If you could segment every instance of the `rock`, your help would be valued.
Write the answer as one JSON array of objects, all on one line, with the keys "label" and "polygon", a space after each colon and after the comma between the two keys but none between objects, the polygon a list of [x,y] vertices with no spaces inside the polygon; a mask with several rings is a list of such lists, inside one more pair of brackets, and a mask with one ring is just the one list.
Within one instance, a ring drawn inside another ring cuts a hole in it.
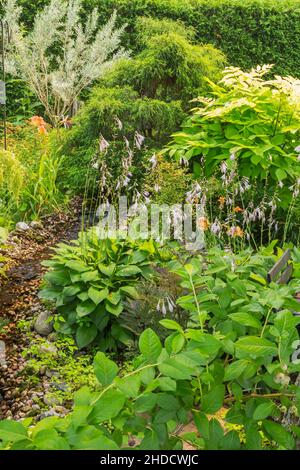
[{"label": "rock", "polygon": [[16,230],[20,232],[24,232],[30,230],[30,226],[27,223],[23,222],[18,222],[16,225]]},{"label": "rock", "polygon": [[52,332],[48,337],[47,339],[52,342],[56,342],[58,338],[58,334],[54,332]]},{"label": "rock", "polygon": [[50,385],[57,390],[65,392],[68,391],[68,386],[65,382],[59,383],[55,382],[51,382]]},{"label": "rock", "polygon": [[57,355],[58,351],[57,347],[53,344],[49,342],[45,342],[47,343],[41,345],[39,348],[39,353],[43,354],[47,354],[55,356]]},{"label": "rock", "polygon": [[41,222],[39,221],[32,221],[30,224],[30,228],[32,228],[34,230],[38,230],[43,228],[43,226]]},{"label": "rock", "polygon": [[[35,322],[34,327],[35,330],[39,335],[44,336],[48,336],[53,330],[53,322],[48,320],[51,315],[51,313],[47,311],[42,311],[38,316]],[[53,344],[49,346],[53,347]],[[55,346],[54,347],[56,350]]]},{"label": "rock", "polygon": [[46,366],[41,366],[41,368],[39,370],[39,375],[43,376],[44,374],[45,376],[46,370]]},{"label": "rock", "polygon": [[55,416],[59,416],[59,414],[52,408],[50,409],[49,410],[44,412],[39,415],[38,414],[37,420],[39,421],[44,419],[45,418]]},{"label": "rock", "polygon": [[[56,371],[52,371],[54,370],[47,369],[45,373],[45,375],[49,378],[55,377],[59,377],[59,373]],[[48,384],[47,386],[49,389],[50,384]],[[46,384],[45,387],[46,389]]]},{"label": "rock", "polygon": [[46,394],[43,399],[43,402],[48,406],[53,406],[60,405],[61,403],[60,399],[54,395],[50,394]]}]

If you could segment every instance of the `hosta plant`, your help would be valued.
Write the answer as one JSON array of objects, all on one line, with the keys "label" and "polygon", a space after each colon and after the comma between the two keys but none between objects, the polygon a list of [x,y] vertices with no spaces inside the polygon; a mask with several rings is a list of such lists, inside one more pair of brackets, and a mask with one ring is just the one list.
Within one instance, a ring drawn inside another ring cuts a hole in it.
[{"label": "hosta plant", "polygon": [[151,262],[159,256],[157,245],[152,241],[139,242],[129,239],[101,239],[95,230],[91,229],[87,232],[81,233],[79,240],[72,245],[61,244],[55,249],[55,253],[51,260],[43,262],[44,266],[50,268],[44,279],[46,284],[40,293],[42,299],[54,302],[58,313],[55,317],[55,328],[66,334],[74,335],[78,346],[82,348],[95,341],[101,349],[114,348],[117,342],[127,344],[131,337],[130,333],[122,323],[122,313],[124,309],[124,301],[129,298],[135,298],[139,295],[135,287],[141,278],[148,278],[152,276]]}]

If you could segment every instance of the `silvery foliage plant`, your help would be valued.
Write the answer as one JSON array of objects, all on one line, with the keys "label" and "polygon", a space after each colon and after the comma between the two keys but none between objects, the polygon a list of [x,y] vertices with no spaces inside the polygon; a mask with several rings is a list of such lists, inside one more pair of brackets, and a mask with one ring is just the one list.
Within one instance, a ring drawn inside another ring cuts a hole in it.
[{"label": "silvery foliage plant", "polygon": [[127,55],[121,45],[121,38],[124,28],[116,28],[116,12],[114,12],[107,23],[99,29],[99,15],[96,8],[87,16],[83,25],[80,17],[83,0],[51,0],[49,5],[36,15],[32,30],[27,33],[20,21],[22,9],[16,5],[16,0],[7,0],[4,6],[5,18],[9,24],[12,34],[12,40],[8,50],[8,57],[9,71],[22,77],[37,96],[45,108],[46,113],[52,124],[56,126],[67,115],[82,91],[114,64],[119,59]]}]

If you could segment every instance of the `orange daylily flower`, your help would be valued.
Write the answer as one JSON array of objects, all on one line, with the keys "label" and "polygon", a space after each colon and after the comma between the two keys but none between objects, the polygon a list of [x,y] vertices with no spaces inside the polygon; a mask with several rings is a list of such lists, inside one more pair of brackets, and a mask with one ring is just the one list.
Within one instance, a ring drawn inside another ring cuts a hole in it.
[{"label": "orange daylily flower", "polygon": [[201,230],[205,231],[209,228],[210,224],[209,220],[205,217],[200,217],[197,222],[198,226]]},{"label": "orange daylily flower", "polygon": [[29,119],[30,124],[36,127],[45,126],[46,124],[44,120],[41,116],[34,116]]},{"label": "orange daylily flower", "polygon": [[47,131],[45,126],[43,125],[42,125],[38,127],[38,131],[39,133],[44,135],[47,134]]},{"label": "orange daylily flower", "polygon": [[235,227],[231,227],[228,231],[228,235],[232,237],[236,237],[243,238],[244,236],[244,231],[238,226],[233,226]]},{"label": "orange daylily flower", "polygon": [[218,199],[219,204],[222,206],[225,204],[226,198],[224,196],[220,196]]},{"label": "orange daylily flower", "polygon": [[236,213],[240,213],[243,212],[243,209],[238,206],[237,206],[232,210]]}]

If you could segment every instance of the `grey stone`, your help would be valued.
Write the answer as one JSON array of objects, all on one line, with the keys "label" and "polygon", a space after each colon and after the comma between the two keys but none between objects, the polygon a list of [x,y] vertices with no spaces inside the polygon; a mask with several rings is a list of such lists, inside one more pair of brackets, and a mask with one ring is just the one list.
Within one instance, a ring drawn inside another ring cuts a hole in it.
[{"label": "grey stone", "polygon": [[61,403],[61,402],[58,397],[55,396],[50,394],[46,394],[43,399],[43,401],[47,406],[51,406],[60,405]]},{"label": "grey stone", "polygon": [[68,391],[68,385],[64,382],[59,383],[55,382],[51,382],[50,385],[57,390],[65,392]]},{"label": "grey stone", "polygon": [[39,221],[32,221],[30,224],[30,228],[32,228],[34,230],[38,230],[43,228],[43,226],[41,222]]},{"label": "grey stone", "polygon": [[51,355],[56,356],[58,352],[58,350],[55,345],[48,342],[44,344],[42,344],[39,348],[39,352],[42,353]]},{"label": "grey stone", "polygon": [[30,230],[30,226],[27,223],[23,222],[18,222],[16,225],[16,230],[22,232]]},{"label": "grey stone", "polygon": [[[39,335],[44,336],[48,336],[53,330],[53,323],[51,320],[49,323],[49,318],[51,315],[51,313],[47,311],[42,311],[38,316],[35,322],[34,327],[35,330]],[[53,347],[53,344],[49,346]]]}]

